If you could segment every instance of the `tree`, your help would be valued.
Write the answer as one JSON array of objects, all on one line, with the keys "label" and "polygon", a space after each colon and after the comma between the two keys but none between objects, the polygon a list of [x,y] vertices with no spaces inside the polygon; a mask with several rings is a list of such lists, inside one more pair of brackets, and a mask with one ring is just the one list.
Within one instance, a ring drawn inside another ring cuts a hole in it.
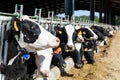
[{"label": "tree", "polygon": [[[84,16],[75,16],[75,20],[79,20],[81,19],[84,20],[82,19],[86,20],[90,20],[90,16],[82,15]],[[99,22],[99,19],[96,15],[95,18],[95,22]]]},{"label": "tree", "polygon": [[115,24],[118,25],[120,25],[120,16],[116,16],[115,20]]}]

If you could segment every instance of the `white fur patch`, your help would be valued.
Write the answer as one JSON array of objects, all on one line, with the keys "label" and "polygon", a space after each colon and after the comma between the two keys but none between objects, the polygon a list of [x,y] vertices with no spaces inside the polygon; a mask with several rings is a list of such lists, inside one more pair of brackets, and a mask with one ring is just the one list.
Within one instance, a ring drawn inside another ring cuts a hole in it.
[{"label": "white fur patch", "polygon": [[45,71],[49,72],[45,74],[49,74],[50,70],[50,66],[53,54],[53,52],[52,48],[48,48],[48,49],[37,51],[37,54],[35,58],[36,59],[36,63],[38,72],[47,72]]},{"label": "white fur patch", "polygon": [[69,25],[65,26],[65,28],[67,33],[68,39],[67,45],[74,46],[72,38],[73,34],[75,31],[75,29],[73,25]]}]

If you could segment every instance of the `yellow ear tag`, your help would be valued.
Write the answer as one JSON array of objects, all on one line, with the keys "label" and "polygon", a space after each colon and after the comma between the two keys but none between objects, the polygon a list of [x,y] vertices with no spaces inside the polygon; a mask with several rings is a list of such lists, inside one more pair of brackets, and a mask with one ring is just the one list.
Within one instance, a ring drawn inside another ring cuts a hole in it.
[{"label": "yellow ear tag", "polygon": [[86,34],[86,32],[83,32],[83,34]]},{"label": "yellow ear tag", "polygon": [[19,29],[16,23],[16,21],[14,21],[14,27],[15,31],[19,31]]},{"label": "yellow ear tag", "polygon": [[78,35],[82,35],[82,31],[79,31]]},{"label": "yellow ear tag", "polygon": [[62,50],[60,46],[57,50],[60,52],[61,50],[62,52]]},{"label": "yellow ear tag", "polygon": [[59,34],[62,34],[62,31],[58,31]]},{"label": "yellow ear tag", "polygon": [[85,48],[84,51],[88,51],[88,48]]},{"label": "yellow ear tag", "polygon": [[97,53],[95,49],[94,52],[93,50],[94,54]]}]

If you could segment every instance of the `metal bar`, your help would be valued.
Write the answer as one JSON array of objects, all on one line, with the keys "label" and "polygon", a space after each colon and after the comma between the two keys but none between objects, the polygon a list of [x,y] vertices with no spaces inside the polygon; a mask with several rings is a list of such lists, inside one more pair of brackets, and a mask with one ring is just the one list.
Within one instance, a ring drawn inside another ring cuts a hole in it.
[{"label": "metal bar", "polygon": [[18,8],[17,3],[15,6],[15,12],[13,13],[16,13]]},{"label": "metal bar", "polygon": [[5,24],[2,24],[1,29],[1,39],[0,52],[0,59],[2,62],[2,58],[3,46],[4,34],[4,28]]},{"label": "metal bar", "polygon": [[20,5],[20,21],[23,15],[23,5]]},{"label": "metal bar", "polygon": [[17,15],[12,13],[8,13],[0,12],[0,15],[5,16],[17,16]]},{"label": "metal bar", "polygon": [[4,50],[4,59],[3,57],[4,64],[7,64],[7,60],[8,50],[8,39],[7,30],[9,30],[11,26],[10,25],[11,22],[8,22],[6,26],[5,33],[5,37]]},{"label": "metal bar", "polygon": [[48,18],[50,18],[50,11],[48,11]]},{"label": "metal bar", "polygon": [[41,16],[41,9],[39,9],[39,16],[38,21],[40,24]]},{"label": "metal bar", "polygon": [[37,8],[35,8],[34,16],[37,16]]},{"label": "metal bar", "polygon": [[[9,21],[13,18],[12,17],[4,16],[0,16],[0,20],[1,22],[4,21]],[[1,24],[0,23],[0,25],[1,25]]]},{"label": "metal bar", "polygon": [[3,39],[2,36],[2,28],[1,24],[2,22],[0,20],[0,65],[2,61],[2,46],[3,48],[2,44],[3,46],[2,39]]}]

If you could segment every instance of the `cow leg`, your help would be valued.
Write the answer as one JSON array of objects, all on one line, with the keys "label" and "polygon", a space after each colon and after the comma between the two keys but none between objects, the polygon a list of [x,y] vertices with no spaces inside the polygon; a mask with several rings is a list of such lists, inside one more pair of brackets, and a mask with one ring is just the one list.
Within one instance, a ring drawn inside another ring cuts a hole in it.
[{"label": "cow leg", "polygon": [[53,58],[58,61],[57,64],[60,64],[64,69],[66,66],[66,64],[62,55],[59,53],[60,54],[55,54],[54,53]]},{"label": "cow leg", "polygon": [[94,55],[93,51],[88,51],[84,52],[84,55],[89,65],[90,64],[95,64]]}]

